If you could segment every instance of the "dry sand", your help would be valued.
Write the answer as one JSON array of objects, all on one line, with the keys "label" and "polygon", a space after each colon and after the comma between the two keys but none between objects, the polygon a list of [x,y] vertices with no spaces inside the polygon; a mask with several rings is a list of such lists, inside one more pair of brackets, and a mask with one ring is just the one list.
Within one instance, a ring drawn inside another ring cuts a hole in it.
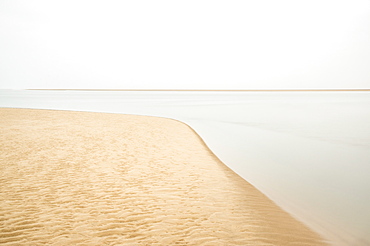
[{"label": "dry sand", "polygon": [[233,172],[217,159],[193,130],[186,125],[175,120],[153,117],[97,113],[20,109],[0,109],[0,245],[216,245],[325,245],[324,241],[316,234],[281,209],[251,185]]}]

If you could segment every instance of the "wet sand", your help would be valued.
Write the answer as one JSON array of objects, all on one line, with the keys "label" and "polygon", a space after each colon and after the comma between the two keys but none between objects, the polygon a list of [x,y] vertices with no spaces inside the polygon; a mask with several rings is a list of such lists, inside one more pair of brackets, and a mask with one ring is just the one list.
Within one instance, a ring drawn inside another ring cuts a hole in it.
[{"label": "wet sand", "polygon": [[277,206],[259,191],[220,162],[191,128],[175,120],[153,117],[114,114],[24,109],[0,109],[0,245],[214,245],[326,245],[323,239]]}]

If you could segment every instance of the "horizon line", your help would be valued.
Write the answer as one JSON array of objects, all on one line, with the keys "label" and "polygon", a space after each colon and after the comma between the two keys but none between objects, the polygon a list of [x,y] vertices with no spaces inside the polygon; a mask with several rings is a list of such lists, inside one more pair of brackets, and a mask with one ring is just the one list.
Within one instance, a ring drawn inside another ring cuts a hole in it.
[{"label": "horizon line", "polygon": [[288,92],[293,91],[291,92],[298,91],[296,92],[303,91],[310,91],[314,92],[327,91],[370,91],[370,89],[239,89],[241,90],[235,89],[68,89],[64,88],[64,89],[60,88],[56,89],[43,89],[37,88],[39,89],[24,89],[27,90],[55,90],[76,91],[201,91],[208,92],[206,91],[225,92]]}]

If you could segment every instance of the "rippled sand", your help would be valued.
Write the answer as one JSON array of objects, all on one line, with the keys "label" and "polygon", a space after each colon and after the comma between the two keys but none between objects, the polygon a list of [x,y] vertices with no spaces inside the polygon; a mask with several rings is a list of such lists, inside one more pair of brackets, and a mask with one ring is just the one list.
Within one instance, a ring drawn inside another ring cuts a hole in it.
[{"label": "rippled sand", "polygon": [[185,124],[172,120],[153,117],[96,113],[18,109],[0,109],[0,245],[214,245],[324,245],[320,237],[282,210],[252,186],[230,170],[213,155],[198,136]]}]

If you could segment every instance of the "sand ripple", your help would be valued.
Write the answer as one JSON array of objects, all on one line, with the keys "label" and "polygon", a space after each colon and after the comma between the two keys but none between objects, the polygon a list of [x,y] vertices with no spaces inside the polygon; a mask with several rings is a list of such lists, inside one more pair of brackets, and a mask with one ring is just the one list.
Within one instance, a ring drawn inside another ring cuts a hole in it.
[{"label": "sand ripple", "polygon": [[186,125],[173,120],[152,117],[59,111],[13,109],[0,109],[0,245],[303,245],[324,245],[322,239],[278,207],[252,186],[223,165],[208,149],[197,135]]}]

